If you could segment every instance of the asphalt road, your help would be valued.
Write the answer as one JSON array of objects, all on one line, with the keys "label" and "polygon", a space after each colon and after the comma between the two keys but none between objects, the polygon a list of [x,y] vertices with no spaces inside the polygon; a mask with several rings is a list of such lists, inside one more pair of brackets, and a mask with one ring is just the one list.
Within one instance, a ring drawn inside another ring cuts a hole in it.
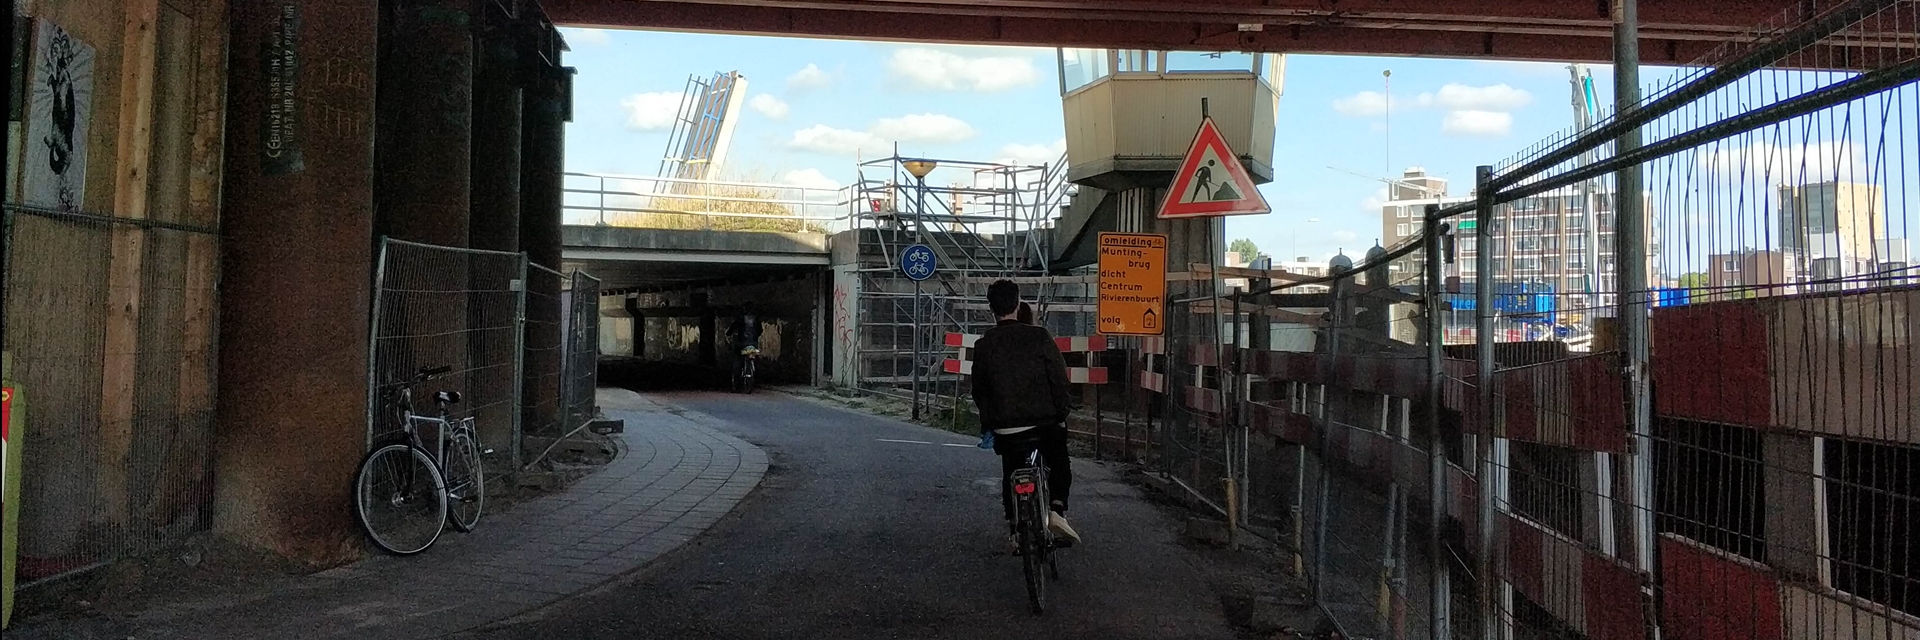
[{"label": "asphalt road", "polygon": [[1202,573],[1202,561],[1177,542],[1178,523],[1121,481],[1116,471],[1079,461],[1071,515],[1086,543],[1061,554],[1062,579],[1049,589],[1049,613],[1039,617],[1027,612],[1019,559],[1004,554],[1004,531],[997,502],[997,462],[989,452],[972,447],[974,439],[770,392],[746,396],[709,392],[676,392],[655,397],[714,419],[708,424],[767,449],[774,464],[760,488],[721,523],[686,547],[613,584],[521,617],[459,636],[479,640],[550,638],[731,638],[1100,638],[1236,638]]}]

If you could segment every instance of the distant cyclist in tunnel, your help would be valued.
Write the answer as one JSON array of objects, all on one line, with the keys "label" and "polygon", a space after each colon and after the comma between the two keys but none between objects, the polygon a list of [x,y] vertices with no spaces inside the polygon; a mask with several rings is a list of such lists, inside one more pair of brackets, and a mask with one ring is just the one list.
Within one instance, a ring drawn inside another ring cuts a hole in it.
[{"label": "distant cyclist in tunnel", "polygon": [[1003,279],[988,287],[988,304],[999,322],[975,343],[972,376],[973,397],[979,409],[983,436],[990,437],[995,452],[1000,455],[1004,515],[1011,531],[1013,522],[1013,499],[1007,476],[1024,463],[1024,454],[1036,445],[1048,468],[1048,490],[1051,497],[1049,527],[1055,535],[1077,543],[1080,539],[1063,514],[1067,510],[1072,478],[1065,425],[1070,410],[1068,377],[1063,356],[1049,331],[1022,320],[1018,285]]},{"label": "distant cyclist in tunnel", "polygon": [[736,391],[750,391],[750,379],[754,373],[748,369],[752,360],[757,358],[761,331],[761,326],[754,305],[747,305],[734,320],[727,332],[730,344],[735,353],[732,383]]}]

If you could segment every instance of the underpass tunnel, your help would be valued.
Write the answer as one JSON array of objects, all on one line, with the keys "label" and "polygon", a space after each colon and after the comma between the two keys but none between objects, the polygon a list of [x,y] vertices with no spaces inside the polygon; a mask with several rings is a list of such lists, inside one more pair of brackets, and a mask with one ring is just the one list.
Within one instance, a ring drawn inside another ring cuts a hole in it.
[{"label": "underpass tunnel", "polygon": [[820,267],[785,265],[693,265],[659,262],[611,264],[605,262],[580,266],[609,277],[601,299],[601,383],[638,390],[727,388],[743,347],[729,336],[730,328],[750,314],[758,328],[756,378],[761,385],[814,384],[821,359],[816,352],[825,277]]}]

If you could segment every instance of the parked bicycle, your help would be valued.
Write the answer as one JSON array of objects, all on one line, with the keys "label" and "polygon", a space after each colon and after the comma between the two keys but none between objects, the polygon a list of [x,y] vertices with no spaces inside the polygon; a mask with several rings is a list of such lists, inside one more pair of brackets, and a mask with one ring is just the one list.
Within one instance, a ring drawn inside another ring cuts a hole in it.
[{"label": "parked bicycle", "polygon": [[1022,560],[1031,610],[1036,614],[1044,613],[1046,581],[1059,579],[1059,572],[1054,552],[1066,545],[1058,545],[1048,526],[1050,505],[1047,480],[1048,469],[1036,444],[1026,454],[1025,466],[1016,469],[1008,476],[1015,500],[1014,525],[1019,554]]},{"label": "parked bicycle", "polygon": [[[413,379],[385,386],[381,393],[392,394],[397,410],[401,432],[375,445],[362,461],[356,474],[354,504],[358,520],[375,546],[395,555],[412,555],[431,547],[447,524],[464,533],[476,527],[484,505],[485,484],[478,441],[473,417],[451,420],[447,408],[462,401],[458,391],[435,392],[437,415],[420,415],[413,412],[412,387],[451,371],[453,367],[422,368]],[[432,430],[431,449],[420,433],[426,427]]]}]

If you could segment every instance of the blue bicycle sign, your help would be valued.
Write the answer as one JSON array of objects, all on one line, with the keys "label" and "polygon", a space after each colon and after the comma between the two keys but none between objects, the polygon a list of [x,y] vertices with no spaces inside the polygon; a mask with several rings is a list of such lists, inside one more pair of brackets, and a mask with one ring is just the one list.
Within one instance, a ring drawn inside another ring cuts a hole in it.
[{"label": "blue bicycle sign", "polygon": [[928,246],[921,244],[914,244],[905,249],[901,254],[900,267],[904,275],[914,281],[923,281],[932,277],[937,269],[937,260],[935,254]]}]

